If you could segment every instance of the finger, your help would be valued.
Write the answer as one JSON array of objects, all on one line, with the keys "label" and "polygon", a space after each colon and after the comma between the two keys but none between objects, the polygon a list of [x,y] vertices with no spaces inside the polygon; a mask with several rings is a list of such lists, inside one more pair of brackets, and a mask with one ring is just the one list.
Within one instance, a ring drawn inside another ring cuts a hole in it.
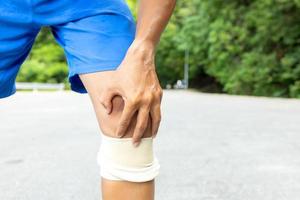
[{"label": "finger", "polygon": [[123,111],[117,128],[117,132],[116,133],[117,137],[123,137],[129,125],[136,110],[136,108],[131,104],[126,103],[126,100],[125,103]]},{"label": "finger", "polygon": [[101,95],[100,98],[100,102],[104,107],[106,110],[107,114],[110,114],[111,113],[113,109],[113,105],[112,100],[114,96],[118,95],[117,91],[115,91],[112,89],[107,88]]},{"label": "finger", "polygon": [[135,147],[136,145],[136,148],[139,144],[141,140],[147,127],[149,118],[149,109],[145,108],[141,108],[138,113],[136,126],[134,132],[132,140]]},{"label": "finger", "polygon": [[161,108],[160,104],[157,104],[153,106],[150,111],[150,115],[152,120],[152,129],[151,127],[152,132],[152,136],[153,138],[156,137],[160,124],[161,120]]}]

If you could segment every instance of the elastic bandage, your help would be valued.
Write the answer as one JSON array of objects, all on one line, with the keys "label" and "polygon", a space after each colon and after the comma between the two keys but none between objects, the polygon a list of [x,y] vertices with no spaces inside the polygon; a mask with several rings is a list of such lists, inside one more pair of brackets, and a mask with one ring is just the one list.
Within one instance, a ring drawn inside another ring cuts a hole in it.
[{"label": "elastic bandage", "polygon": [[110,180],[122,181],[139,182],[144,182],[152,180],[158,175],[160,166],[158,161],[153,151],[153,138],[150,137],[146,138],[142,138],[140,143],[138,147],[134,147],[132,143],[132,138],[115,138],[106,136],[102,133],[102,140],[100,148],[98,154],[98,163],[101,169],[100,173],[103,178]]}]

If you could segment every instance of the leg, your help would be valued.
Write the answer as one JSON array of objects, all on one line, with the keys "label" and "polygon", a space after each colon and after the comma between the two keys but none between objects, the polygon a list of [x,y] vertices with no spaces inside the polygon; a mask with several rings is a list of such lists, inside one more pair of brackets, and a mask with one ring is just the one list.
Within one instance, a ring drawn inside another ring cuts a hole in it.
[{"label": "leg", "polygon": [[151,181],[143,183],[124,182],[112,181],[102,179],[102,184],[103,200],[153,200],[154,198],[154,181]]},{"label": "leg", "polygon": [[[104,134],[111,137],[117,137],[113,134],[116,130],[117,124],[122,112],[124,104],[121,97],[117,96],[113,99],[113,110],[110,115],[106,114],[104,107],[99,103],[98,99],[102,92],[105,87],[105,83],[107,83],[112,75],[113,75],[114,71],[106,71],[102,72],[99,72],[79,75],[82,81],[89,94],[93,104],[100,127],[103,133]],[[129,128],[124,136],[125,138],[132,137],[133,131],[135,127],[136,119],[136,115],[131,123]],[[149,120],[148,126],[145,133],[145,137],[151,137],[151,125]]]},{"label": "leg", "polygon": [[[97,100],[101,94],[101,91],[105,88],[105,84],[109,79],[109,77],[115,72],[111,71],[104,72],[100,72],[80,75],[82,81],[89,94],[92,101],[100,127],[103,133],[104,134],[111,137],[115,137],[113,133],[115,132],[117,124],[123,108],[123,102],[122,98],[118,96],[113,99],[113,109],[112,114],[108,115],[103,107]],[[104,200],[137,200],[141,199],[146,200],[154,200],[154,180],[146,182],[141,183],[137,183],[124,181],[113,181],[102,178],[102,192]],[[136,120],[136,115],[131,123],[129,128],[126,133],[125,137],[131,137],[135,126]],[[151,123],[149,122],[145,133],[145,137],[151,137]]]},{"label": "leg", "polygon": [[[111,137],[115,137],[113,133],[116,131],[116,127],[123,109],[123,100],[119,97],[114,98],[113,112],[108,116],[105,110],[98,100],[104,89],[106,88],[105,83],[108,83],[115,70],[121,63],[128,49],[134,38],[135,32],[135,24],[129,10],[125,17],[124,13],[120,14],[116,13],[104,13],[97,15],[88,17],[75,21],[69,23],[52,26],[53,33],[60,45],[64,47],[66,54],[70,70],[69,79],[71,83],[71,89],[78,92],[89,92],[100,127],[104,135]],[[104,200],[116,200],[120,199],[124,200],[128,199],[133,200],[138,199],[152,200],[154,191],[154,180],[142,183],[137,183],[122,181],[115,181],[102,179],[102,187]],[[136,124],[136,116],[130,125],[124,137],[131,137]],[[150,130],[151,124],[149,124],[144,137],[149,137],[151,134]]]}]

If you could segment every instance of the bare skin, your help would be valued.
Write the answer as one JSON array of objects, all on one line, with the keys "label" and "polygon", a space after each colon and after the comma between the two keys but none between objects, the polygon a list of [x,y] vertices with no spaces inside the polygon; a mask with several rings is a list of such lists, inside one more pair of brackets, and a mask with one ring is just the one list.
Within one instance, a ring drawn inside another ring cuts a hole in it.
[{"label": "bare skin", "polygon": [[[99,96],[103,93],[105,86],[105,82],[107,82],[114,73],[115,75],[115,71],[103,71],[105,72],[100,72],[88,74],[84,74],[80,75],[80,77],[84,85],[88,92],[92,102],[97,117],[98,123],[103,134],[112,137],[118,137],[114,134],[117,128],[117,125],[121,117],[122,113],[124,109],[124,101],[121,96],[114,96],[112,100],[113,108],[110,114],[108,115],[105,108],[101,104],[97,103],[99,100]],[[133,131],[135,127],[137,120],[137,114],[135,114],[132,119],[127,130],[125,132],[123,138],[128,138],[133,136]],[[144,137],[151,137],[152,135],[151,130],[152,126],[149,120],[147,126],[143,134]],[[102,83],[98,88],[94,83],[99,80]],[[93,91],[97,88],[97,92]]]},{"label": "bare skin", "polygon": [[[148,200],[154,200],[154,181],[155,180],[143,183],[138,183],[119,181],[113,181],[107,180],[102,178],[102,198],[105,200],[133,200],[137,199]],[[115,131],[116,127],[114,122],[118,122],[120,119],[124,105],[124,102],[120,96],[116,96],[112,101],[113,105],[113,110],[111,114],[104,118],[102,118],[103,125],[103,129],[110,129],[106,131]],[[132,137],[134,128],[136,123],[136,116],[134,116],[128,129],[125,133],[125,137]],[[151,124],[149,122],[144,134],[144,137],[151,137]],[[112,135],[106,134],[110,136]]]},{"label": "bare skin", "polygon": [[133,134],[133,143],[138,146],[150,119],[152,123],[152,135],[155,136],[157,134],[161,119],[161,112],[160,108],[162,96],[162,91],[157,76],[155,68],[155,49],[161,35],[170,17],[175,6],[176,0],[140,0],[140,3],[138,15],[136,35],[134,40],[129,48],[123,61],[118,68],[115,73],[106,84],[103,93],[99,98],[99,102],[106,108],[108,115],[112,109],[112,98],[116,95],[121,96],[124,100],[125,105],[115,133],[118,137],[123,137],[135,113],[137,113],[137,122]]},{"label": "bare skin", "polygon": [[[102,200],[133,200],[137,199],[148,200],[154,200],[154,180],[143,183],[137,183],[122,181],[113,181],[102,178]],[[109,116],[106,112],[105,108],[99,104],[93,103],[95,112],[102,132],[104,134],[111,137],[117,137],[113,134],[117,127],[116,125],[120,119],[122,112],[124,108],[124,102],[121,96],[115,96],[112,101],[113,108]],[[87,79],[85,75],[81,75],[81,78],[90,95],[92,102],[96,102],[98,95],[93,95],[98,93],[89,92],[94,89],[93,88],[94,79],[102,80],[104,84],[114,71],[108,71],[106,72],[96,73],[89,75]],[[128,129],[126,131],[124,137],[127,138],[132,137],[134,128],[138,117],[134,115]],[[144,133],[144,137],[151,137],[151,122],[149,121],[146,129]],[[99,94],[103,93],[100,89]]]},{"label": "bare skin", "polygon": [[[91,98],[100,127],[103,133],[108,136],[115,137],[132,137],[132,142],[137,147],[143,137],[156,136],[161,120],[161,108],[162,91],[157,76],[155,68],[155,49],[161,35],[170,17],[175,6],[176,0],[140,0],[137,24],[136,36],[128,50],[125,57],[117,70],[113,71],[99,72],[79,75],[84,84]],[[103,200],[154,200],[154,180],[143,183],[136,183],[121,181],[113,181],[102,179],[102,188]]]}]

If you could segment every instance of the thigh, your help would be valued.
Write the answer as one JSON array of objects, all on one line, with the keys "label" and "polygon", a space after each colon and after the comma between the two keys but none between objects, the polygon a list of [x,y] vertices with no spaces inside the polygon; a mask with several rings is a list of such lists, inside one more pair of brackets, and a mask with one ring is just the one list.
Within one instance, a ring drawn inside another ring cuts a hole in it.
[{"label": "thigh", "polygon": [[118,13],[116,12],[112,13],[106,12],[91,16],[85,17],[81,19],[62,24],[52,26],[52,30],[55,37],[59,44],[64,48],[66,55],[69,68],[69,80],[71,84],[71,90],[82,93],[87,92],[78,75],[82,74],[113,70],[114,70],[119,66],[134,38],[135,34],[135,23],[129,11],[126,13]]},{"label": "thigh", "polygon": [[[88,91],[91,97],[95,110],[100,127],[103,133],[109,136],[114,136],[123,108],[123,100],[119,97],[113,98],[113,111],[110,115],[106,114],[104,107],[100,103],[97,99],[109,78],[119,66],[124,58],[129,47],[134,39],[136,26],[133,18],[129,10],[126,12],[105,12],[66,23],[52,26],[52,30],[57,41],[63,47],[65,51],[69,67],[69,80],[71,84],[71,90],[82,93]],[[132,136],[136,121],[136,115],[135,115],[125,137]],[[146,130],[150,133],[150,129]]]}]

